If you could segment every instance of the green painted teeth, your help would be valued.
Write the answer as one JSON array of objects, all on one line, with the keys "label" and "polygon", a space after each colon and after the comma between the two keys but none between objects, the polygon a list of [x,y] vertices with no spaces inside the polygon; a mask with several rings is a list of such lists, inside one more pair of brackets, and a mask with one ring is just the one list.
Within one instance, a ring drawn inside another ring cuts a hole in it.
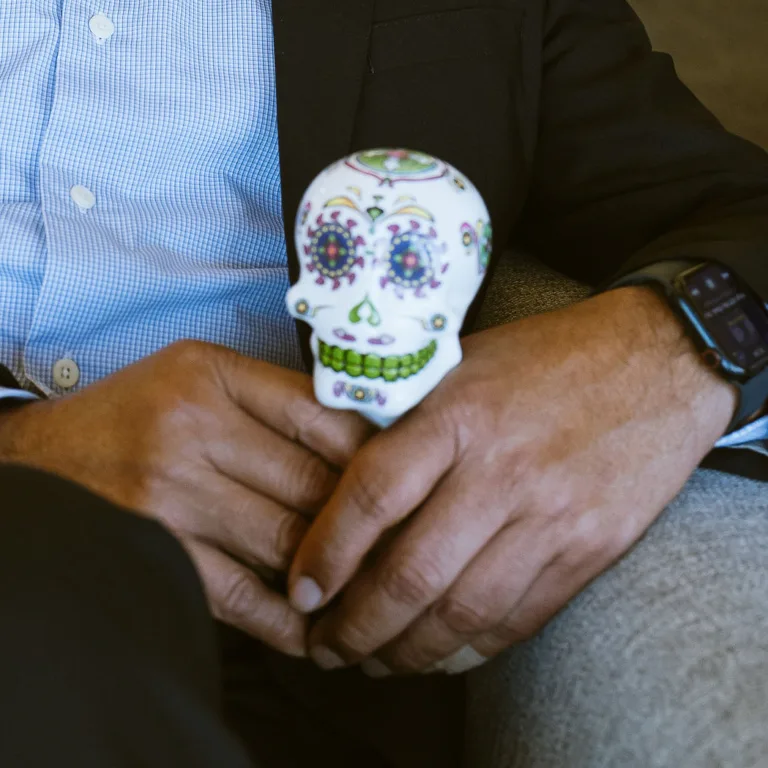
[{"label": "green painted teeth", "polygon": [[343,372],[352,377],[364,376],[369,379],[383,378],[386,382],[393,382],[399,379],[406,379],[420,372],[429,362],[433,357],[437,348],[437,343],[434,339],[425,347],[416,353],[397,356],[381,356],[374,354],[362,355],[356,351],[329,345],[322,341],[319,342],[319,355],[321,363],[339,373]]}]

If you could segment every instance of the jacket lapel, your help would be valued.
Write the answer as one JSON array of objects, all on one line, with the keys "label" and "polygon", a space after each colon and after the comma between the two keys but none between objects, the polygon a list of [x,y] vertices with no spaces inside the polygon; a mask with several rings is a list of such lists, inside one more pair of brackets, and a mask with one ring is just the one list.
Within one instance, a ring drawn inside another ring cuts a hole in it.
[{"label": "jacket lapel", "polygon": [[[274,33],[278,122],[284,225],[287,243],[289,275],[292,283],[298,279],[299,264],[294,245],[294,221],[302,195],[314,177],[326,166],[349,153],[362,84],[367,68],[370,29],[375,0],[272,0]],[[309,347],[309,327],[300,321],[297,325],[305,361],[311,371],[312,358]]]},{"label": "jacket lapel", "polygon": [[283,206],[291,280],[297,279],[299,266],[293,243],[294,219],[303,193],[316,174],[329,164],[349,153],[363,79],[367,70],[368,45],[374,0],[273,0],[278,116]]}]

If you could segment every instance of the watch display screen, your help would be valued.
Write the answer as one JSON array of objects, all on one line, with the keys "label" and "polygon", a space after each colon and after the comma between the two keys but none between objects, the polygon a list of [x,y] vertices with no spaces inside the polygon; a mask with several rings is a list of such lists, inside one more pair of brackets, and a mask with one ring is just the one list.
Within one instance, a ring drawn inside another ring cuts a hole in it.
[{"label": "watch display screen", "polygon": [[768,315],[762,303],[740,286],[739,282],[727,267],[711,264],[683,276],[684,291],[711,335],[719,345],[726,357],[739,366],[750,371],[762,368],[768,361]]}]

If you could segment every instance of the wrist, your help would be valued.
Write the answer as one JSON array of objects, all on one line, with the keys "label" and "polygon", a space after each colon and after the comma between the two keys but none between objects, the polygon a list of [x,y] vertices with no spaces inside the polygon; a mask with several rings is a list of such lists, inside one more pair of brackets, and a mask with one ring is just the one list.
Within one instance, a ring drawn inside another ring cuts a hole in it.
[{"label": "wrist", "polygon": [[[643,354],[650,369],[658,368],[664,374],[662,378],[667,384],[673,401],[688,408],[690,413],[691,427],[710,447],[725,433],[738,407],[739,398],[738,389],[712,370],[705,362],[677,316],[655,289],[649,286],[626,286],[603,293],[601,297],[612,303],[611,313],[617,320],[617,327],[632,354]],[[660,407],[665,400],[660,396]]]},{"label": "wrist", "polygon": [[23,421],[30,407],[43,401],[28,399],[15,399],[5,398],[0,401],[0,461],[12,461],[21,462],[23,458],[20,448],[22,442],[21,438],[24,432]]}]

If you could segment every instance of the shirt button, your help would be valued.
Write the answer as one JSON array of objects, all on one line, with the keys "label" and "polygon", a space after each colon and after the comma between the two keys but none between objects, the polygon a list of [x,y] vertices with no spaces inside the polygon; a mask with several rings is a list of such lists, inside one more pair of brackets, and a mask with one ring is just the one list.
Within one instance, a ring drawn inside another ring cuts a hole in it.
[{"label": "shirt button", "polygon": [[96,201],[93,193],[87,188],[81,185],[75,185],[70,190],[70,196],[74,203],[83,210],[88,210],[94,206]]},{"label": "shirt button", "polygon": [[93,16],[89,21],[89,27],[96,40],[97,44],[103,44],[114,33],[115,28],[111,20],[102,12]]},{"label": "shirt button", "polygon": [[68,389],[74,387],[78,383],[80,376],[79,366],[71,359],[64,358],[56,362],[53,367],[53,377],[56,384],[63,388]]}]

